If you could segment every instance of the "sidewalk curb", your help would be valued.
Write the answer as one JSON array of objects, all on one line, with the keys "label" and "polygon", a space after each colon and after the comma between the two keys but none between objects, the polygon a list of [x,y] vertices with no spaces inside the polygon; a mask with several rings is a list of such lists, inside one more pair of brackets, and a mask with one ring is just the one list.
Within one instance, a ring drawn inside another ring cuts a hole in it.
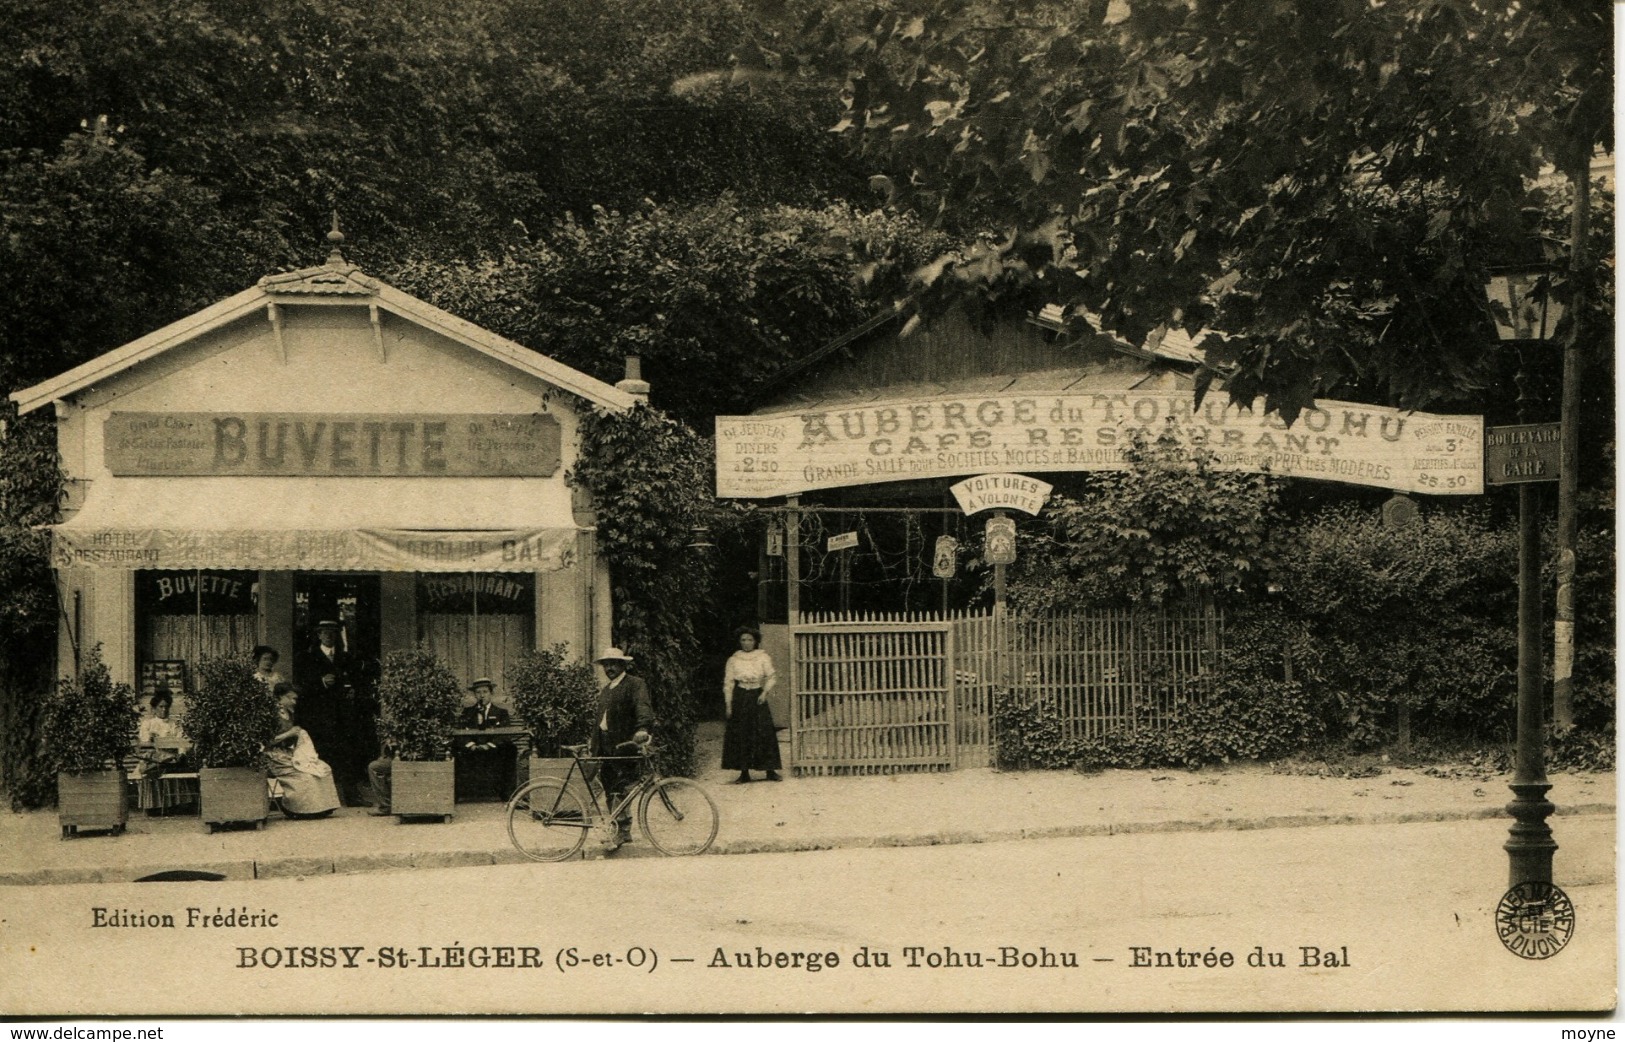
[{"label": "sidewalk curb", "polygon": [[[974,844],[1016,840],[1075,838],[1180,832],[1233,831],[1344,825],[1383,825],[1491,819],[1507,815],[1502,807],[1455,811],[1275,815],[1266,817],[1103,823],[987,830],[965,830],[809,839],[756,839],[715,843],[708,855],[809,852],[827,850]],[[203,862],[191,865],[159,864],[37,869],[23,872],[0,872],[0,886],[135,882],[153,874],[180,869],[216,874],[233,881],[415,869],[471,867],[531,863],[506,844],[490,850],[454,850],[346,855],[333,858],[291,857]],[[623,859],[662,856],[646,844],[633,844],[612,855],[589,849],[584,860]],[[1617,807],[1611,803],[1589,803],[1560,807],[1553,816],[1614,815]]]}]

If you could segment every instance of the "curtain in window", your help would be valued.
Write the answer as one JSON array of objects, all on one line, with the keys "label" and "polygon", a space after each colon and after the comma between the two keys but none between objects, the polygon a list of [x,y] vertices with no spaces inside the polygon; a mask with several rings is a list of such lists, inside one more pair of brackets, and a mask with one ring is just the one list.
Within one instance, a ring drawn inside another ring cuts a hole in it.
[{"label": "curtain in window", "polygon": [[453,671],[463,686],[480,677],[490,677],[498,683],[498,702],[509,704],[504,681],[507,666],[534,645],[534,621],[530,614],[479,615],[438,613],[419,615],[420,637],[434,654]]}]

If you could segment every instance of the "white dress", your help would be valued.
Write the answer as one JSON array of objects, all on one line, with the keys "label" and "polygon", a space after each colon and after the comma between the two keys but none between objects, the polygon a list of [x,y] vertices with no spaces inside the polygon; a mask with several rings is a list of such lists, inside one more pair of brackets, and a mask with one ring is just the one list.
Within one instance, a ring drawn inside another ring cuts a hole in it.
[{"label": "white dress", "polygon": [[[340,804],[330,766],[320,759],[308,734],[303,728],[293,727],[293,747],[274,746],[267,753],[270,775],[278,780],[282,790],[281,804],[285,812],[301,815],[316,814],[336,809]],[[283,728],[291,727],[291,721],[285,713],[280,718]]]}]

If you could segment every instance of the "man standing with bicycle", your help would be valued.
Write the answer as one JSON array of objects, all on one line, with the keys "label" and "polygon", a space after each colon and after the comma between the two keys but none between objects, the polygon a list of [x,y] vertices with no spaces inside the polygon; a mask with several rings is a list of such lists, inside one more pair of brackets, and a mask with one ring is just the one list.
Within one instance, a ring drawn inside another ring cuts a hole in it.
[{"label": "man standing with bicycle", "polygon": [[[599,718],[593,735],[592,752],[594,756],[626,756],[629,750],[618,748],[624,743],[646,744],[650,739],[649,729],[653,724],[654,717],[646,683],[640,678],[625,672],[633,659],[618,648],[610,647],[595,660],[609,679],[600,690],[598,700]],[[603,762],[601,769],[602,783],[611,807],[637,778],[638,766],[633,761],[611,761]],[[630,811],[624,810],[616,822],[618,843],[630,840]]]}]

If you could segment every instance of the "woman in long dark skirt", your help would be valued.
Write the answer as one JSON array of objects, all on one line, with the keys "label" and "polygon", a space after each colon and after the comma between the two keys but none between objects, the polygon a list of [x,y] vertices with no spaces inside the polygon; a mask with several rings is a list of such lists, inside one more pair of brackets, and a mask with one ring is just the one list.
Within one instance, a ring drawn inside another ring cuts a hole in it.
[{"label": "woman in long dark skirt", "polygon": [[750,770],[764,770],[768,781],[781,781],[777,771],[781,765],[777,738],[768,698],[776,683],[776,673],[771,657],[760,648],[761,635],[759,630],[746,626],[736,631],[739,648],[727,661],[723,684],[727,721],[723,744],[722,768],[740,771],[736,783],[751,782]]}]

